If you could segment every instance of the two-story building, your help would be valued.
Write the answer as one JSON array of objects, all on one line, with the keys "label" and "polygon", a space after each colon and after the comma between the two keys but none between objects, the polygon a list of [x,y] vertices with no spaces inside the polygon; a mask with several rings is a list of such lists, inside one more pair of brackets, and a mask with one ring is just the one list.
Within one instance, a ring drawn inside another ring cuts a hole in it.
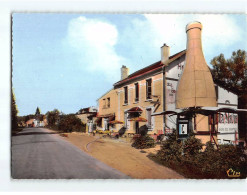
[{"label": "two-story building", "polygon": [[[129,75],[129,70],[126,66],[122,66],[121,71],[121,80],[115,83],[113,88],[101,97],[98,100],[99,111],[97,120],[98,128],[102,130],[109,130],[118,131],[124,129],[125,134],[139,134],[144,131],[151,135],[166,134],[171,133],[173,129],[177,129],[177,114],[184,111],[176,108],[176,92],[179,79],[182,75],[186,60],[186,49],[171,56],[170,55],[170,48],[165,43],[161,48],[161,60],[139,70]],[[194,134],[205,143],[212,138],[219,143],[234,143],[238,138],[238,125],[237,114],[228,109],[212,115],[197,114],[189,124],[193,126]],[[214,82],[216,95],[216,106],[213,110],[224,108],[237,109],[237,95],[215,83]],[[215,133],[211,138],[212,129],[213,127]],[[210,113],[213,113],[212,108],[208,108]],[[214,128],[211,124],[214,117]],[[113,127],[111,124],[115,124]]]},{"label": "two-story building", "polygon": [[97,100],[98,102],[98,113],[97,118],[95,121],[96,125],[96,129],[105,131],[106,130],[116,131],[121,128],[120,125],[120,124],[124,122],[116,121],[117,116],[117,110],[116,110],[118,106],[117,97],[117,92],[115,89],[111,89]]}]

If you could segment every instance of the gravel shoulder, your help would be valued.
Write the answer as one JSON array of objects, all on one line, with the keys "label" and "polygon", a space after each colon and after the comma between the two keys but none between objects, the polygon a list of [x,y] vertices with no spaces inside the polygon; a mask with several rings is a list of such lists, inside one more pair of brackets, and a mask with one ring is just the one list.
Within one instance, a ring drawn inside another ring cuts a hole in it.
[{"label": "gravel shoulder", "polygon": [[131,144],[122,140],[116,140],[108,138],[101,138],[98,136],[90,136],[84,133],[78,133],[74,132],[67,135],[69,136],[63,138],[76,146],[85,152],[97,159],[112,167],[133,178],[138,179],[183,179],[184,177],[171,169],[164,166],[158,164],[148,158],[147,155],[150,153],[156,153],[160,146],[156,146],[156,148],[140,150],[131,147]]}]

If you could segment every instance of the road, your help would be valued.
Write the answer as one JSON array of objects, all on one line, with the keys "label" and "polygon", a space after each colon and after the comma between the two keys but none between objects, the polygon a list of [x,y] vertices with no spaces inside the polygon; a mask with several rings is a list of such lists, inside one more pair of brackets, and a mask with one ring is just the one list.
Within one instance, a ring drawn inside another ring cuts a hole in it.
[{"label": "road", "polygon": [[131,178],[126,175],[94,158],[90,156],[73,145],[57,134],[53,133],[49,130],[44,128],[26,128],[19,133],[12,137],[12,161],[11,170],[13,179],[124,179]]}]

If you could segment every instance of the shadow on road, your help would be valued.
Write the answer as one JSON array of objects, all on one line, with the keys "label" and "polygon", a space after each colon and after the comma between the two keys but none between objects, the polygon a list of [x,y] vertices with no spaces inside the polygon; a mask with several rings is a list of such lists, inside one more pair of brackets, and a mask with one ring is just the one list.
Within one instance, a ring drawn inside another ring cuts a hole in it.
[{"label": "shadow on road", "polygon": [[37,135],[52,134],[60,134],[57,132],[25,132],[27,133],[21,132],[23,133],[13,134],[12,135],[12,136],[16,136],[31,135]]}]

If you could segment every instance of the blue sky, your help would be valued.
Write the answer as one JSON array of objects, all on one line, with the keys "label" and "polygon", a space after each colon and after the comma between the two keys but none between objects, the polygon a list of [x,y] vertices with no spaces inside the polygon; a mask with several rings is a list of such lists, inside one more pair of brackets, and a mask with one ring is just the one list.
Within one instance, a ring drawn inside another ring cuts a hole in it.
[{"label": "blue sky", "polygon": [[186,37],[185,28],[186,24],[192,21],[199,21],[203,24],[202,39],[205,58],[209,65],[212,58],[222,53],[227,57],[230,57],[232,52],[238,49],[243,49],[247,50],[247,20],[245,15],[203,15],[146,14],[142,15],[128,14],[60,14],[14,13],[12,27],[13,35],[12,49],[13,59],[13,86],[19,111],[19,115],[33,114],[38,105],[43,113],[56,108],[65,113],[76,113],[80,108],[97,105],[96,100],[107,91],[112,88],[113,83],[117,82],[120,78],[120,69],[123,64],[130,68],[130,73],[160,60],[160,47],[165,43],[170,46],[171,54],[172,55],[186,48]]}]

